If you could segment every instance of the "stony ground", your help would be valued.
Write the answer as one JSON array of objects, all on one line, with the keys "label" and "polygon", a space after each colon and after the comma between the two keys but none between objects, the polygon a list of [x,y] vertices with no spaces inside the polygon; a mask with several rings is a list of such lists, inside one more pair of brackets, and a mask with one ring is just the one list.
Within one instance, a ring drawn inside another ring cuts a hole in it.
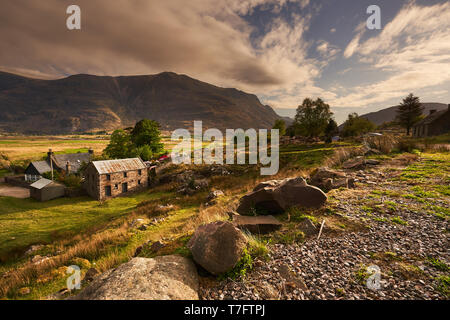
[{"label": "stony ground", "polygon": [[[218,281],[210,278],[201,278],[201,295],[203,299],[425,299],[448,299],[449,264],[448,219],[450,203],[448,188],[450,182],[448,156],[443,159],[431,155],[409,165],[410,159],[385,160],[381,165],[347,173],[357,179],[356,190],[334,190],[330,192],[329,216],[326,221],[337,217],[348,221],[348,225],[357,223],[362,227],[358,230],[345,231],[346,226],[342,225],[342,233],[324,232],[320,239],[315,235],[303,242],[288,244],[277,243],[270,245],[270,257],[268,261],[256,260],[253,268],[244,279]],[[368,289],[367,282],[378,277],[369,270],[379,270],[379,289]]]}]

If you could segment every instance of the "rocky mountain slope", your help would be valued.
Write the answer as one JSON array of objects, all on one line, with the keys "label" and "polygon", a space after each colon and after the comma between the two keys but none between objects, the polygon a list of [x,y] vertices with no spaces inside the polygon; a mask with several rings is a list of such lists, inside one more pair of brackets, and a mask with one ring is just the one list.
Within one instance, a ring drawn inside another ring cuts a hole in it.
[{"label": "rocky mountain slope", "polygon": [[[362,115],[361,116],[367,119],[377,125],[380,125],[386,122],[390,122],[394,120],[396,116],[396,112],[397,106],[393,106],[376,112],[373,112]],[[422,103],[423,108],[424,106],[423,115],[429,115],[430,110],[434,110],[439,111],[446,109],[448,106],[442,103]]]},{"label": "rocky mountain slope", "polygon": [[105,129],[109,130],[131,125],[143,118],[153,119],[161,123],[162,129],[191,128],[194,120],[203,120],[203,127],[226,128],[271,128],[276,119],[280,118],[271,107],[262,105],[257,96],[230,88],[222,88],[181,75],[168,72],[155,75],[114,77],[86,75],[76,75],[57,80],[41,80],[27,78],[12,74],[0,72],[0,129],[9,132],[49,134],[71,133]]}]

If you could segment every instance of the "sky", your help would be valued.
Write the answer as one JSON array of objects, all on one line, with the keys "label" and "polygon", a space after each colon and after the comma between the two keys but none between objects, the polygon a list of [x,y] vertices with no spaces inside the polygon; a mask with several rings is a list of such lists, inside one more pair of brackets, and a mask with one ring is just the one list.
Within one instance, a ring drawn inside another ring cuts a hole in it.
[{"label": "sky", "polygon": [[[411,91],[425,102],[450,103],[450,2],[443,0],[247,0],[113,0],[51,0],[41,1],[19,0],[2,0],[0,8],[0,70],[43,79],[54,79],[80,73],[115,76],[153,74],[165,71],[171,71],[224,87],[233,87],[257,95],[263,103],[278,109],[295,109],[307,97],[324,99],[332,108],[339,123],[350,111],[362,114],[398,104]],[[68,30],[66,26],[66,9],[71,3],[81,7],[81,30]],[[366,12],[369,5],[378,5],[381,10],[381,30],[369,30],[365,24],[370,15]]]}]

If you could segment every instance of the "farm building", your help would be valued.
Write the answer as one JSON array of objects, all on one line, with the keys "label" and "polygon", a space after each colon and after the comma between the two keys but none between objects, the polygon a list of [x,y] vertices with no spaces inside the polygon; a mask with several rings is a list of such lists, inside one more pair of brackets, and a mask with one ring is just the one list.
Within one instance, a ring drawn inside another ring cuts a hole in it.
[{"label": "farm building", "polygon": [[90,196],[98,200],[103,200],[146,188],[148,185],[148,173],[146,164],[139,158],[133,158],[129,159],[125,159],[98,161],[94,161],[89,164],[85,171],[84,178],[84,188]]},{"label": "farm building", "polygon": [[429,115],[425,118],[413,126],[413,137],[423,137],[439,135],[444,134],[450,132],[450,103],[447,110],[443,110],[438,112],[435,110],[431,110]]},{"label": "farm building", "polygon": [[66,187],[63,185],[47,179],[43,178],[30,185],[30,196],[35,199],[39,201],[47,201],[61,197],[65,196],[65,191]]},{"label": "farm building", "polygon": [[42,161],[37,161],[31,162],[29,166],[25,169],[25,181],[36,181],[42,178],[45,173],[51,172],[52,167],[53,165],[53,170],[60,172],[68,172],[71,174],[77,173],[83,162],[84,163],[89,163],[93,156],[93,150],[90,149],[88,153],[59,154],[55,154],[50,148],[46,159]]}]

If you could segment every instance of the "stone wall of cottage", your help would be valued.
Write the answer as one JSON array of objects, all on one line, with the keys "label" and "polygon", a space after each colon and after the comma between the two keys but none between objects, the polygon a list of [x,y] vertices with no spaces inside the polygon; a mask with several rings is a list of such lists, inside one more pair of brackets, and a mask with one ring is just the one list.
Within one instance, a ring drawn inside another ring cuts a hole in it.
[{"label": "stone wall of cottage", "polygon": [[[148,174],[147,169],[135,170],[127,171],[125,177],[124,172],[119,172],[99,175],[95,168],[90,166],[86,171],[85,178],[86,190],[90,196],[98,200],[104,200],[140,190],[148,187]],[[106,191],[106,187],[111,187],[111,196],[107,196]],[[127,192],[123,192],[125,182],[127,185]]]}]

